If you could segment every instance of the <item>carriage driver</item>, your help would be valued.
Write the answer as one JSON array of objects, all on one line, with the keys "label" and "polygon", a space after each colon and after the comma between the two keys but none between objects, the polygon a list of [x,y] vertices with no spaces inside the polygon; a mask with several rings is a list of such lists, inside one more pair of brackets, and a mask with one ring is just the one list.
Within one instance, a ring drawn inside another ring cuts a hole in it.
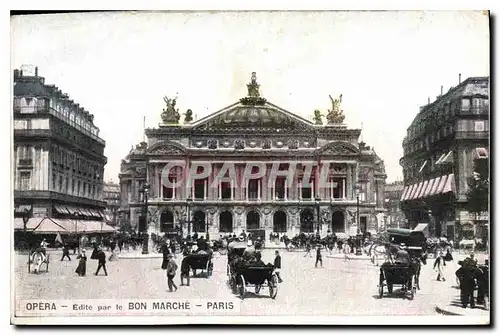
[{"label": "carriage driver", "polygon": [[45,262],[46,258],[46,250],[48,243],[47,243],[45,238],[44,237],[40,244],[40,253],[41,251],[43,261]]},{"label": "carriage driver", "polygon": [[395,262],[397,263],[410,264],[410,256],[407,250],[406,249],[406,245],[403,243],[401,243],[398,252],[396,253]]}]

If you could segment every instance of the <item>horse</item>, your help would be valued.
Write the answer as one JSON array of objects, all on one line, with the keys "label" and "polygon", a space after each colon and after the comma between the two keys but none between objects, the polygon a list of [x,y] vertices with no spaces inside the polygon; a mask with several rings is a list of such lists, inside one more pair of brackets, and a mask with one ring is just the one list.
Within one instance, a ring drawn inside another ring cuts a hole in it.
[{"label": "horse", "polygon": [[48,270],[48,266],[50,259],[50,255],[47,253],[43,254],[42,250],[37,250],[31,254],[29,262],[34,265],[34,268],[33,273],[38,274],[40,273],[40,268],[44,262],[47,266],[47,272]]},{"label": "horse", "polygon": [[[372,244],[367,246],[368,249],[367,252],[371,259],[372,264],[376,265],[377,267],[379,264],[379,259],[382,258],[384,263],[390,259],[389,250],[385,245],[381,244],[374,243]],[[366,247],[365,249],[366,252]]]}]

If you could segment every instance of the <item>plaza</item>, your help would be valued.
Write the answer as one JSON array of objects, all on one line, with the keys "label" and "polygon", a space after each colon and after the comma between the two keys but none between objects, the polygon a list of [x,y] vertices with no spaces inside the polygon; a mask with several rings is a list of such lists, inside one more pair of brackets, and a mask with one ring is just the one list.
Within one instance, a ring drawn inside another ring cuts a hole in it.
[{"label": "plaza", "polygon": [[[290,316],[294,315],[307,316],[434,316],[439,315],[435,309],[439,306],[446,306],[459,295],[454,274],[457,268],[457,260],[467,256],[457,254],[454,261],[447,263],[444,274],[448,281],[442,282],[436,281],[436,273],[431,269],[435,260],[431,259],[422,268],[420,278],[420,289],[413,300],[405,299],[395,288],[393,296],[378,297],[378,283],[379,267],[374,265],[365,257],[357,258],[351,255],[351,260],[345,262],[342,254],[323,252],[323,267],[314,268],[315,257],[304,257],[305,252],[288,252],[282,249],[282,268],[281,275],[284,280],[279,286],[276,299],[270,299],[268,288],[263,288],[258,296],[250,291],[241,303],[240,316]],[[60,251],[51,251],[52,259],[48,273],[43,272],[38,275],[27,273],[26,255],[16,254],[15,259],[15,300],[26,299],[216,299],[224,300],[231,299],[240,300],[237,295],[231,293],[226,272],[227,256],[215,254],[213,275],[208,278],[192,277],[190,287],[180,286],[176,292],[168,292],[166,273],[161,268],[162,258],[119,259],[115,262],[107,262],[108,276],[94,274],[97,265],[95,260],[87,260],[87,275],[81,278],[74,273],[77,263],[73,257],[71,261],[60,261]],[[486,316],[488,312],[480,309],[467,309],[462,311],[465,315]],[[266,249],[262,253],[265,264],[274,260],[274,249]],[[485,255],[477,255],[479,262],[484,262]],[[179,271],[174,281],[179,285]],[[176,260],[180,265],[181,255]]]}]

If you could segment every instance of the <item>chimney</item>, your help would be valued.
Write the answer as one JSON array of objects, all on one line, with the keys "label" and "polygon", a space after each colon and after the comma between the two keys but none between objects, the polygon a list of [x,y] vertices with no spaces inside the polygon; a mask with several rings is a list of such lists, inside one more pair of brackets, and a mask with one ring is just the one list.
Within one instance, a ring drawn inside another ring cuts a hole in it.
[{"label": "chimney", "polygon": [[459,73],[459,85],[461,82],[461,73]]},{"label": "chimney", "polygon": [[428,97],[428,106],[430,103],[430,97]]},{"label": "chimney", "polygon": [[441,94],[440,94],[442,97],[443,93],[443,85],[441,85]]},{"label": "chimney", "polygon": [[14,72],[14,79],[20,78],[19,77],[19,70],[15,69]]},{"label": "chimney", "polygon": [[38,77],[38,67],[35,67],[35,77]]}]

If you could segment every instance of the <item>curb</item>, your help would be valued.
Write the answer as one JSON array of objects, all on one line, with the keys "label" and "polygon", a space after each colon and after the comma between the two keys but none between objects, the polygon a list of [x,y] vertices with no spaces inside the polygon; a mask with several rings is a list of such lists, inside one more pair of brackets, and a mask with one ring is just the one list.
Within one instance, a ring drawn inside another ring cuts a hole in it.
[{"label": "curb", "polygon": [[435,311],[440,314],[448,316],[466,316],[463,314],[459,314],[451,312],[439,307],[437,304],[435,307]]}]

